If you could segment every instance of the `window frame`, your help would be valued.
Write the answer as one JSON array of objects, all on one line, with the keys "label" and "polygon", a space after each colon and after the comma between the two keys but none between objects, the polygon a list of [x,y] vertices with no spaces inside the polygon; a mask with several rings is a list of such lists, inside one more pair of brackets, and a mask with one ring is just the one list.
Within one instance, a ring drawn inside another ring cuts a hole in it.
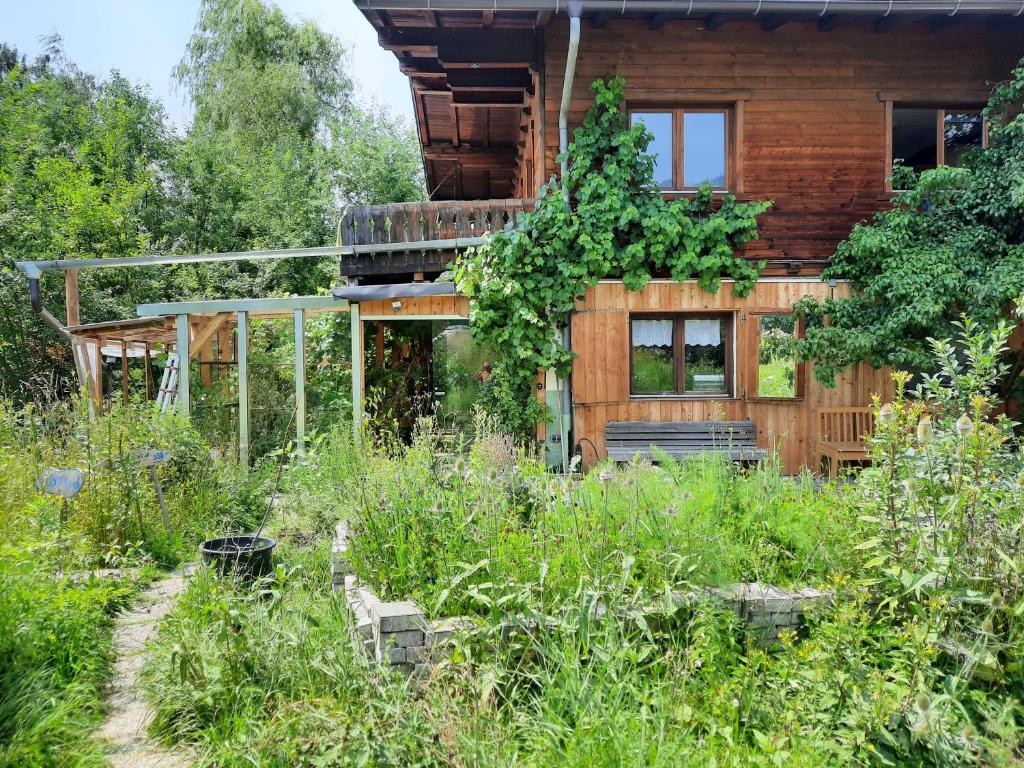
[{"label": "window frame", "polygon": [[885,188],[886,192],[899,191],[892,186],[891,179],[894,162],[894,112],[898,109],[927,109],[935,112],[936,147],[936,167],[945,167],[945,142],[944,121],[947,113],[970,112],[982,115],[982,148],[989,147],[989,123],[983,116],[984,104],[962,102],[957,100],[939,101],[898,100],[889,98],[884,101],[885,111]]},{"label": "window frame", "polygon": [[737,109],[735,104],[706,103],[676,104],[638,102],[627,105],[627,118],[632,126],[634,114],[641,113],[671,114],[672,118],[672,184],[670,188],[658,187],[663,194],[694,194],[700,187],[687,187],[683,185],[684,175],[684,115],[688,113],[720,114],[724,116],[724,136],[725,184],[723,188],[712,187],[712,191],[717,194],[736,192],[738,173],[736,167],[738,162],[736,117]]},{"label": "window frame", "polygon": [[[751,392],[747,399],[760,402],[793,403],[802,402],[806,397],[806,363],[797,359],[795,369],[795,395],[791,397],[760,396],[760,371],[761,317],[793,316],[792,310],[779,310],[758,311],[749,313],[749,319],[756,321],[753,349],[753,371]],[[805,338],[806,324],[805,318],[796,318],[795,331],[798,340]]]},{"label": "window frame", "polygon": [[[630,398],[638,399],[735,399],[735,343],[736,321],[734,312],[649,312],[641,311],[628,313],[629,371],[628,369]],[[725,390],[720,392],[707,392],[685,391],[685,346],[684,329],[685,321],[694,319],[724,320],[723,334],[725,363]],[[634,384],[633,322],[637,320],[673,320],[672,339],[673,391],[659,392],[636,392]]]}]

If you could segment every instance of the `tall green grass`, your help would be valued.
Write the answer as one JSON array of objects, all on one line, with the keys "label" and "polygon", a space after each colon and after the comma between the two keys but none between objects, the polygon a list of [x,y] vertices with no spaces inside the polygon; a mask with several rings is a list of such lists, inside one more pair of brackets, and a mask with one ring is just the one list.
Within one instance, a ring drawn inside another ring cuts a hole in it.
[{"label": "tall green grass", "polygon": [[543,580],[546,596],[555,601],[573,593],[581,580],[596,584],[618,571],[625,556],[632,557],[631,582],[643,588],[721,585],[733,581],[762,581],[781,585],[825,582],[831,574],[848,572],[858,564],[854,547],[863,528],[852,511],[838,504],[834,488],[815,489],[812,477],[784,478],[774,459],[746,471],[713,456],[678,463],[662,455],[658,467],[642,461],[573,478],[554,477],[498,435],[482,433],[464,457],[449,455],[435,432],[421,428],[407,451],[383,451],[354,445],[348,435],[340,432],[292,481],[295,503],[308,506],[313,499],[324,530],[336,519],[351,520],[354,536],[351,559],[359,576],[395,600],[411,596],[435,614],[490,611],[488,588]]},{"label": "tall green grass", "polygon": [[[104,686],[111,669],[113,618],[161,564],[167,566],[192,557],[196,543],[211,532],[250,525],[265,501],[258,482],[242,481],[230,464],[211,459],[210,450],[183,421],[155,413],[150,406],[119,407],[92,419],[84,402],[76,401],[41,408],[16,409],[0,401],[0,766],[101,766],[107,764],[93,734],[102,716]],[[168,448],[175,458],[159,470],[174,532],[165,533],[153,483],[131,458],[133,449]],[[39,494],[34,483],[45,468],[79,468],[87,475],[84,487],[65,508],[58,497]],[[121,568],[125,578],[90,575],[109,567]]]}]

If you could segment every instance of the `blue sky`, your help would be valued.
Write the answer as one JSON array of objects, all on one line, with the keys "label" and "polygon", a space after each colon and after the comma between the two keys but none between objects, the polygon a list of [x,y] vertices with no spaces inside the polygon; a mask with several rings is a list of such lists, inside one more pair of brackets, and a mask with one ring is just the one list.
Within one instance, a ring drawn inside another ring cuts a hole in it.
[{"label": "blue sky", "polygon": [[[181,93],[175,92],[170,73],[183,54],[198,12],[199,0],[0,0],[0,39],[32,57],[41,51],[40,37],[56,32],[62,36],[67,56],[86,72],[104,76],[114,68],[133,81],[149,85],[154,96],[162,100],[171,119],[180,127],[190,119],[190,110]],[[344,42],[350,49],[349,71],[357,84],[357,97],[364,101],[375,99],[412,122],[412,110],[407,79],[399,71],[394,55],[378,47],[374,30],[349,0],[280,0],[276,3],[292,18],[311,19]]]}]

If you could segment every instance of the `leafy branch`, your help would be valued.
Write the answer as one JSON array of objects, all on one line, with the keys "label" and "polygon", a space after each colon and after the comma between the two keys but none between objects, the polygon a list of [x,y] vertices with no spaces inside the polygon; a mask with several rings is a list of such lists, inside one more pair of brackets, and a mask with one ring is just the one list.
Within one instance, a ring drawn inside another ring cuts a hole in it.
[{"label": "leafy branch", "polygon": [[619,276],[629,290],[641,290],[656,273],[677,280],[697,279],[704,291],[716,292],[723,277],[734,279],[736,295],[747,295],[764,265],[741,257],[738,249],[757,236],[757,217],[768,209],[770,202],[740,202],[731,194],[717,199],[706,184],[695,194],[671,201],[664,198],[654,181],[654,158],[645,153],[653,136],[642,123],[631,126],[624,105],[624,79],[615,78],[593,82],[594,101],[568,149],[569,170],[564,180],[553,179],[541,189],[534,211],[519,215],[516,224],[489,237],[484,245],[461,257],[454,271],[460,290],[471,299],[471,323],[475,337],[495,353],[484,406],[498,415],[505,428],[528,435],[547,414],[531,393],[539,369],[554,369],[562,378],[569,375],[574,355],[561,344],[562,331],[577,300],[601,279]]}]

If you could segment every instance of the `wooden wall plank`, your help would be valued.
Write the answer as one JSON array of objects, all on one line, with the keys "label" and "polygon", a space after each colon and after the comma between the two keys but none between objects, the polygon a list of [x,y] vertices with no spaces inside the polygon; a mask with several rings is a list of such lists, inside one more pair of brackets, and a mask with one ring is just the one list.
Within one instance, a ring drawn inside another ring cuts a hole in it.
[{"label": "wooden wall plank", "polygon": [[[834,289],[818,280],[798,280],[761,280],[747,298],[734,295],[731,282],[724,282],[717,294],[707,294],[694,282],[653,281],[640,292],[631,292],[619,281],[603,281],[586,293],[572,318],[572,345],[576,355],[572,375],[575,440],[586,438],[593,442],[600,456],[604,455],[604,425],[607,420],[648,420],[653,421],[727,419],[752,419],[757,423],[759,446],[779,450],[785,471],[794,473],[814,462],[815,410],[820,406],[869,405],[874,392],[886,398],[893,396],[889,372],[863,364],[839,378],[835,389],[825,389],[814,381],[811,366],[805,366],[805,398],[791,402],[756,400],[758,313],[788,311],[801,296],[838,297],[849,295],[849,284],[841,283]],[[733,313],[736,332],[735,396],[724,398],[630,398],[628,317],[631,311],[652,311],[724,311]]]}]

